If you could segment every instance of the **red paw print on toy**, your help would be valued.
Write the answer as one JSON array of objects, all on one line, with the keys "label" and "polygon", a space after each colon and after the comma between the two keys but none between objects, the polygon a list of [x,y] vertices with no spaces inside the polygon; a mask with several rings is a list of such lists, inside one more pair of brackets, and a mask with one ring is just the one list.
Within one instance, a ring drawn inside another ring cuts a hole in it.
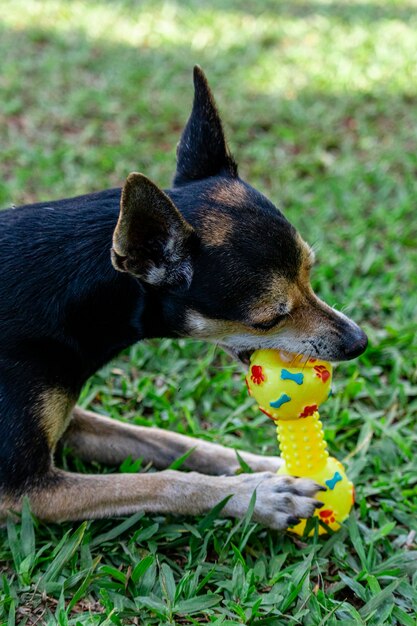
[{"label": "red paw print on toy", "polygon": [[324,365],[318,365],[313,368],[315,370],[317,377],[321,379],[324,384],[330,377],[330,373],[326,368]]},{"label": "red paw print on toy", "polygon": [[319,515],[322,520],[328,525],[335,522],[335,516],[334,512],[330,509],[324,509],[319,512]]},{"label": "red paw print on toy", "polygon": [[313,404],[315,405],[305,406],[302,413],[300,413],[299,417],[303,418],[308,417],[314,414],[318,409],[318,408],[317,404]]},{"label": "red paw print on toy", "polygon": [[253,365],[251,368],[251,379],[254,384],[259,385],[266,380],[262,367],[257,365]]}]

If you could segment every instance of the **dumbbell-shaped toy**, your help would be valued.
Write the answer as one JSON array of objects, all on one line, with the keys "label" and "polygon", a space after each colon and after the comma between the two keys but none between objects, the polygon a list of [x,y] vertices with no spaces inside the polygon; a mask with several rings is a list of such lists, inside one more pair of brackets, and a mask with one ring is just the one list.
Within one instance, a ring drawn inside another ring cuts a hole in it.
[{"label": "dumbbell-shaped toy", "polygon": [[[255,351],[251,358],[249,370],[246,380],[249,392],[259,404],[259,408],[275,422],[283,463],[277,473],[280,474],[311,478],[325,487],[326,491],[320,493],[320,499],[325,504],[314,513],[327,526],[333,530],[338,530],[342,522],[347,518],[354,501],[354,487],[347,477],[343,465],[336,459],[329,455],[318,411],[319,406],[328,398],[331,392],[332,368],[330,363],[312,358],[301,357],[269,349]],[[301,535],[304,531],[306,520],[301,520],[291,531]],[[320,525],[319,534],[327,532],[325,525]]]}]

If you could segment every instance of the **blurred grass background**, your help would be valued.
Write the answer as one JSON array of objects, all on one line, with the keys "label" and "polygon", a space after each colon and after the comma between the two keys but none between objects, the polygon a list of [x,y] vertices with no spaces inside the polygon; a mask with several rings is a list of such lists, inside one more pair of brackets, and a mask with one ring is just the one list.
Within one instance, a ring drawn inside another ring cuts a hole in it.
[{"label": "blurred grass background", "polygon": [[[230,624],[271,625],[396,624],[414,626],[417,607],[416,534],[417,296],[417,5],[416,1],[231,0],[164,2],[121,0],[2,0],[0,7],[0,203],[2,207],[75,195],[122,184],[129,171],[139,170],[167,188],[174,172],[175,147],[192,102],[191,68],[199,62],[213,87],[242,176],[272,198],[318,252],[312,283],[321,297],[362,323],[372,343],[360,361],[338,366],[335,395],[322,411],[331,452],[346,462],[357,487],[358,504],[346,527],[333,537],[304,542],[268,531],[248,521],[242,524],[212,516],[201,520],[143,516],[84,524],[45,525],[34,522],[26,510],[21,521],[0,532],[0,619],[9,624]],[[119,419],[160,426],[255,451],[276,453],[273,428],[247,397],[239,368],[215,348],[196,342],[154,341],[131,349],[93,378],[83,391],[82,404]],[[88,468],[63,454],[63,465],[83,471],[115,471],[120,468]],[[135,471],[141,464],[132,459],[123,465],[123,471]]]}]

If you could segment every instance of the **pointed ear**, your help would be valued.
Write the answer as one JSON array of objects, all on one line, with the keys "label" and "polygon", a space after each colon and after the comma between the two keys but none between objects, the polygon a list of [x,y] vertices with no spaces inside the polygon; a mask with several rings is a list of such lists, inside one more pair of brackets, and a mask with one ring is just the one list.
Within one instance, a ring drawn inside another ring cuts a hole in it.
[{"label": "pointed ear", "polygon": [[113,266],[119,271],[130,273],[153,285],[170,286],[185,284],[189,287],[192,277],[191,252],[194,236],[193,228],[187,223],[169,197],[144,175],[137,173],[130,173],[122,190],[120,215],[113,236],[113,244],[111,254]]},{"label": "pointed ear", "polygon": [[220,117],[213,97],[204,74],[199,66],[194,66],[194,86],[195,90],[193,106],[191,114],[183,133],[177,149],[177,169],[174,179],[175,186],[223,173],[233,177],[237,177],[237,166],[227,147]]}]

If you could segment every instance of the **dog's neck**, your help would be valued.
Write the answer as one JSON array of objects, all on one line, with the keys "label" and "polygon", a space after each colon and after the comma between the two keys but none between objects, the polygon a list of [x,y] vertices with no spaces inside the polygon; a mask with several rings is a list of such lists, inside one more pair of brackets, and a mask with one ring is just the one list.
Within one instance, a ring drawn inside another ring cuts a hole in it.
[{"label": "dog's neck", "polygon": [[[0,217],[0,263],[3,274],[10,278],[2,283],[7,291],[0,300],[0,331],[4,356],[32,365],[40,360],[43,372],[57,383],[71,381],[75,391],[79,390],[88,377],[130,345],[145,338],[173,336],[164,317],[164,309],[169,308],[169,297],[164,304],[156,290],[146,287],[130,275],[116,271],[111,264],[110,252],[112,237],[119,211],[120,190],[111,190],[97,194],[65,201],[41,204],[3,212]],[[16,230],[20,231],[20,236],[16,238]]]}]

